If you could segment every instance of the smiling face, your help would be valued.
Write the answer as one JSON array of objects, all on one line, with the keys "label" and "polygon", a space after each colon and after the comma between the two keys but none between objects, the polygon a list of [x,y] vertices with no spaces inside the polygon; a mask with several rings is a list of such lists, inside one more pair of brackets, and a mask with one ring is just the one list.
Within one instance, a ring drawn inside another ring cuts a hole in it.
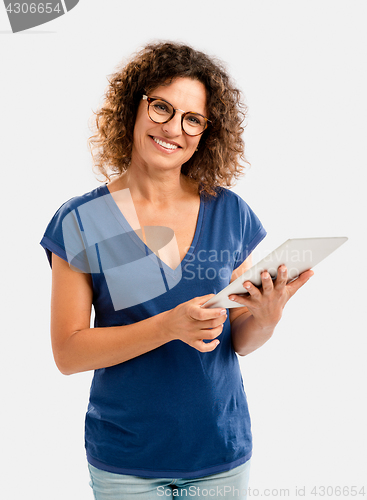
[{"label": "smiling face", "polygon": [[[131,165],[138,164],[143,168],[174,169],[180,169],[182,165],[190,159],[198,146],[201,136],[190,136],[183,132],[181,126],[182,111],[176,111],[175,115],[169,122],[162,124],[155,123],[149,118],[147,110],[148,104],[146,100],[142,100],[139,105],[134,128],[134,138]],[[206,88],[201,82],[188,78],[177,78],[172,83],[158,87],[149,93],[149,97],[162,98],[184,112],[191,111],[207,116],[206,103]]]}]

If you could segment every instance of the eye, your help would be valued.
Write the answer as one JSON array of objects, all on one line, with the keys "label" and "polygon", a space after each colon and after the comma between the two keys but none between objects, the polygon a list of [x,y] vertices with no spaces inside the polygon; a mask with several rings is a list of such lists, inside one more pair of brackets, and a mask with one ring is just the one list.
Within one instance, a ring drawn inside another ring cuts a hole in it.
[{"label": "eye", "polygon": [[187,116],[186,114],[185,120],[189,125],[194,126],[202,126],[206,123],[205,122],[204,118],[199,115],[192,114],[188,114]]},{"label": "eye", "polygon": [[152,103],[152,107],[155,112],[159,114],[169,114],[172,112],[172,108],[166,103],[162,101],[155,101]]}]

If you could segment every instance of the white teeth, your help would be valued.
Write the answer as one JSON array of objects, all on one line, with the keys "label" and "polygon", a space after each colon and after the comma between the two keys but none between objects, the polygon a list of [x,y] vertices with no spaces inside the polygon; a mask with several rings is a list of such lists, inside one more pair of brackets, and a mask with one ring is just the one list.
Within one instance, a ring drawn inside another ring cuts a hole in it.
[{"label": "white teeth", "polygon": [[153,140],[158,144],[168,149],[177,149],[178,147],[178,146],[173,144],[167,143],[157,138],[153,137]]}]

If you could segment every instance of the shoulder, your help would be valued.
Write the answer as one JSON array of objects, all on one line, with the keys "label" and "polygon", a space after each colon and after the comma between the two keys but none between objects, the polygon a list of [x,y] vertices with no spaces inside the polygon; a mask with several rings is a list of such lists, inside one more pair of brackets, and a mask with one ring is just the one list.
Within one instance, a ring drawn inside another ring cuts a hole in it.
[{"label": "shoulder", "polygon": [[108,190],[105,185],[102,185],[82,195],[76,196],[70,199],[63,203],[55,213],[52,219],[59,218],[57,219],[64,218],[68,214],[78,208],[85,204],[94,200],[106,194],[108,194]]},{"label": "shoulder", "polygon": [[51,265],[51,252],[66,260],[67,258],[65,243],[66,236],[70,245],[70,241],[78,242],[80,239],[80,230],[78,218],[80,209],[88,203],[99,198],[108,193],[108,190],[104,184],[82,195],[71,198],[60,206],[51,219],[47,226],[41,241],[42,246],[46,251],[50,263]]},{"label": "shoulder", "polygon": [[241,196],[229,189],[222,187],[216,188],[217,196],[211,198],[212,209],[212,213],[216,213],[218,218],[219,216],[223,225],[232,230],[239,226],[244,233],[244,237],[251,240],[255,236],[264,237],[266,233],[259,218],[249,205],[243,200]]},{"label": "shoulder", "polygon": [[63,203],[54,214],[50,220],[46,229],[45,235],[50,237],[52,233],[56,239],[61,242],[62,241],[61,234],[63,225],[73,226],[75,218],[79,219],[79,212],[90,204],[91,206],[105,195],[109,193],[106,185],[102,185],[82,195],[76,196]]},{"label": "shoulder", "polygon": [[242,199],[240,195],[231,190],[227,188],[221,187],[215,187],[216,196],[210,196],[204,195],[204,201],[207,205],[221,209],[231,210],[235,212],[240,213],[252,212],[252,211],[248,204]]}]

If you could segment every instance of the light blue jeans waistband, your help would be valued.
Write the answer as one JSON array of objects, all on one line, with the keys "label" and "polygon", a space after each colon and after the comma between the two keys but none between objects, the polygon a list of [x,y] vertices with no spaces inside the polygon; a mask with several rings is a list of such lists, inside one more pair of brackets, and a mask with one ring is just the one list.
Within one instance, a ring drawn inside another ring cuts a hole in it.
[{"label": "light blue jeans waistband", "polygon": [[246,463],[224,472],[194,479],[184,479],[146,478],[135,476],[111,473],[96,468],[90,464],[88,464],[91,479],[90,484],[93,490],[95,500],[148,500],[186,498],[207,498],[213,500],[225,498],[237,498],[243,500],[247,499],[247,492],[251,459]]}]

